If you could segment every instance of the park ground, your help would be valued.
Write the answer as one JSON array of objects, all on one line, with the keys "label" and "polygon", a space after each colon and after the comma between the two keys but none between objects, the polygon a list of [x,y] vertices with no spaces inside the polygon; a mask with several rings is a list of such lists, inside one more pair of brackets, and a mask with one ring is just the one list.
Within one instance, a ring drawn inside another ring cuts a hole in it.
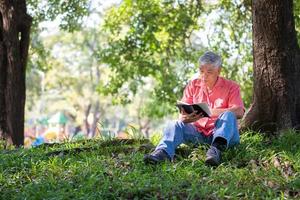
[{"label": "park ground", "polygon": [[58,144],[45,144],[35,148],[23,149],[4,149],[3,144],[0,148],[0,199],[300,199],[300,134],[294,131],[283,132],[279,135],[266,137],[262,134],[248,131],[241,134],[241,144],[233,149],[227,150],[223,155],[223,163],[215,168],[206,166],[203,162],[208,145],[194,146],[187,145],[178,147],[176,159],[171,163],[166,162],[156,166],[145,165],[142,160],[144,154],[150,152],[158,140],[134,139],[119,140],[113,139],[101,139],[87,140]]}]

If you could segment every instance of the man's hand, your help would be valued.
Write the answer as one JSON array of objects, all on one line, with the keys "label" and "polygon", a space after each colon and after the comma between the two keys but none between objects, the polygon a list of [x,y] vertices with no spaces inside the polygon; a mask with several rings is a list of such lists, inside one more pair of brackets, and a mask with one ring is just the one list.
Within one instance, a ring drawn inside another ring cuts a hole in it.
[{"label": "man's hand", "polygon": [[202,113],[198,114],[196,113],[197,111],[192,112],[194,113],[188,114],[183,111],[181,111],[180,116],[180,120],[184,123],[191,123],[196,121],[203,117],[204,117]]}]

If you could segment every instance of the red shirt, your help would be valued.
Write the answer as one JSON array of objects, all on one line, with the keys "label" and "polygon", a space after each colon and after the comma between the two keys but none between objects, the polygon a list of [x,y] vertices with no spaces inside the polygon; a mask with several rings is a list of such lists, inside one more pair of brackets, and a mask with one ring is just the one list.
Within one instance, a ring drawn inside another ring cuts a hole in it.
[{"label": "red shirt", "polygon": [[[212,90],[208,91],[204,83],[199,79],[195,79],[189,82],[184,91],[182,101],[190,104],[195,103],[207,102],[210,108],[215,108],[224,109],[233,107],[238,106],[244,108],[244,105],[240,93],[240,88],[238,84],[233,81],[220,77],[218,77],[217,81]],[[202,118],[197,121],[193,123],[197,128],[197,130],[206,136],[209,136],[213,134],[214,124],[218,117],[214,116],[210,118],[206,117]]]}]

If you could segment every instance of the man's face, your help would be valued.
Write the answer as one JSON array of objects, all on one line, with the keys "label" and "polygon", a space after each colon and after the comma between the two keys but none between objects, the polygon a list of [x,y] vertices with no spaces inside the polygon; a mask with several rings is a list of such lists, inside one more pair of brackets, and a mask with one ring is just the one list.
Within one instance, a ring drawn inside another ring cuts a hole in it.
[{"label": "man's face", "polygon": [[221,69],[220,67],[216,67],[210,64],[204,64],[199,67],[200,73],[200,77],[202,81],[204,81],[205,84],[210,87],[214,86],[220,73]]}]

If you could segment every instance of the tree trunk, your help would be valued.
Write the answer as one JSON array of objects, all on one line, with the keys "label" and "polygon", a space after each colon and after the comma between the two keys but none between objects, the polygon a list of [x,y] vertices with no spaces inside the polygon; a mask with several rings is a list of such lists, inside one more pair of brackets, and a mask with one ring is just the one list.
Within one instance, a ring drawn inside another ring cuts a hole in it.
[{"label": "tree trunk", "polygon": [[90,102],[85,110],[84,126],[86,137],[87,136],[89,136],[90,130],[90,126],[88,120],[88,116],[89,116],[92,105]]},{"label": "tree trunk", "polygon": [[25,74],[28,55],[30,28],[32,19],[27,13],[25,0],[0,0],[0,76],[0,133],[3,138],[7,140],[8,143],[12,143],[17,146],[20,146],[24,144],[24,117],[25,95]]},{"label": "tree trunk", "polygon": [[249,111],[244,117],[242,128],[249,128],[266,132],[272,132],[292,128],[299,128],[300,120],[300,81],[299,77],[300,73],[300,54],[297,42],[293,13],[293,0],[252,0],[253,29],[253,44],[254,66],[254,90],[253,103]]},{"label": "tree trunk", "polygon": [[100,114],[99,109],[100,105],[99,101],[96,101],[95,106],[95,108],[93,114],[93,124],[92,122],[90,137],[92,138],[96,136],[97,126],[100,118]]}]

